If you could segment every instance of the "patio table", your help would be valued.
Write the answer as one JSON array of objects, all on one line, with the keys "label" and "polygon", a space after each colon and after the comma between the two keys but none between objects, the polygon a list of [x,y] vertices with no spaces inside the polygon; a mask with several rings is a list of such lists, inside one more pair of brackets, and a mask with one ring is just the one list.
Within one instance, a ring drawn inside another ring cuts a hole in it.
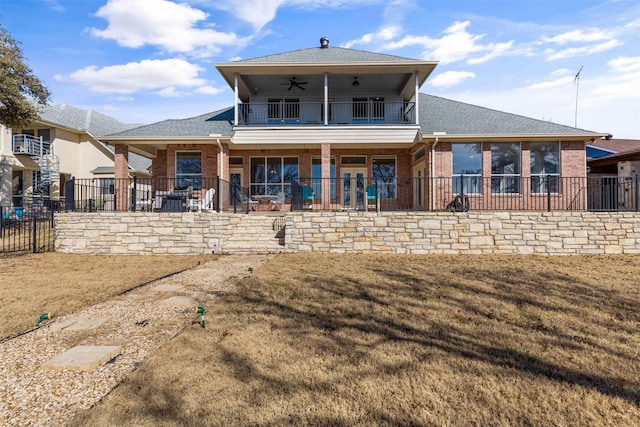
[{"label": "patio table", "polygon": [[252,195],[251,198],[252,199],[258,202],[259,206],[259,210],[260,210],[260,206],[262,206],[264,211],[265,210],[269,210],[267,208],[271,201],[275,201],[278,197],[274,195]]}]

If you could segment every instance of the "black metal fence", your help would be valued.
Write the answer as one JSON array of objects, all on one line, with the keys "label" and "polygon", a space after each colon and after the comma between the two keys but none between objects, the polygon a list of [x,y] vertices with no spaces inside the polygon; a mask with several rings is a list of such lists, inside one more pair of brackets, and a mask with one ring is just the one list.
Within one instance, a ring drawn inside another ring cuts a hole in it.
[{"label": "black metal fence", "polygon": [[31,252],[35,253],[53,251],[54,249],[54,215],[55,209],[42,208],[38,206],[28,205],[30,206],[12,207],[8,207],[0,206],[0,253],[19,252]]},{"label": "black metal fence", "polygon": [[74,179],[67,181],[65,187],[64,210],[78,212],[142,212],[147,211],[164,212],[206,211],[211,212],[229,211],[239,213],[250,211],[252,206],[248,188],[217,178],[134,178],[120,179]]},{"label": "black metal fence", "polygon": [[[149,211],[162,212],[206,211],[245,213],[263,209],[270,196],[274,199],[285,187],[286,199],[281,210],[324,210],[427,211],[508,210],[553,211],[557,210],[594,211],[640,211],[640,177],[629,178],[614,176],[562,177],[551,175],[529,177],[511,176],[486,177],[466,175],[445,178],[399,177],[394,176],[370,178],[361,173],[337,178],[297,178],[284,185],[255,185],[247,187],[217,178],[139,178],[99,180],[72,179],[66,183],[64,209],[68,211],[97,212]],[[261,189],[263,193],[251,194],[250,188]]]}]

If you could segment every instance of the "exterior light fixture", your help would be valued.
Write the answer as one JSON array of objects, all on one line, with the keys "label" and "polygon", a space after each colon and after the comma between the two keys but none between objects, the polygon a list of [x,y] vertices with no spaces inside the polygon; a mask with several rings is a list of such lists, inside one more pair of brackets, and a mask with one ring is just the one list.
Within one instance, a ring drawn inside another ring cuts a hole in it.
[{"label": "exterior light fixture", "polygon": [[358,87],[360,84],[358,80],[358,77],[356,76],[353,81],[352,84],[353,87]]}]

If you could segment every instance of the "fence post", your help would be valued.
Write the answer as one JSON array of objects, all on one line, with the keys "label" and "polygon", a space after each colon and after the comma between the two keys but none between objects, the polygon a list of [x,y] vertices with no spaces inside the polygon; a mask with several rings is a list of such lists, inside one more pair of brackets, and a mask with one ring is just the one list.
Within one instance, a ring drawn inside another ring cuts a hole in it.
[{"label": "fence post", "polygon": [[4,215],[3,206],[0,205],[0,239],[2,239],[3,235],[3,231]]},{"label": "fence post", "polygon": [[65,182],[65,211],[70,211],[75,212],[75,179],[73,176],[70,180]]},{"label": "fence post", "polygon": [[375,183],[376,201],[376,212],[379,213],[380,213],[380,195],[378,189],[378,182],[377,179]]},{"label": "fence post", "polygon": [[220,176],[216,176],[216,189],[215,194],[217,194],[217,206],[214,207],[219,214],[221,205],[222,199],[222,195],[220,191]]},{"label": "fence post", "polygon": [[33,223],[32,228],[32,243],[33,253],[37,253],[37,220],[35,212],[32,212],[32,219]]},{"label": "fence post", "polygon": [[131,210],[132,212],[136,212],[136,208],[137,190],[137,176],[133,176],[133,187],[131,197]]},{"label": "fence post", "polygon": [[550,212],[551,210],[551,193],[550,184],[549,175],[546,175],[545,178],[546,182],[547,194],[547,211]]}]

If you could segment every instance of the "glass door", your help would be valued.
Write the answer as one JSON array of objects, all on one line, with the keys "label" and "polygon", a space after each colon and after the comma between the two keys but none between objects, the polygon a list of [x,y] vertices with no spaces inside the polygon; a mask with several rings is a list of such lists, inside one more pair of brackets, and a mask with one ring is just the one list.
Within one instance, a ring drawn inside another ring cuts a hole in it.
[{"label": "glass door", "polygon": [[243,189],[242,173],[242,169],[230,169],[230,202],[232,207],[241,205],[241,196]]},{"label": "glass door", "polygon": [[364,196],[365,192],[366,172],[366,168],[342,168],[341,172],[342,180],[342,198],[341,203],[343,208],[348,209],[356,209],[365,207],[365,201]]}]

